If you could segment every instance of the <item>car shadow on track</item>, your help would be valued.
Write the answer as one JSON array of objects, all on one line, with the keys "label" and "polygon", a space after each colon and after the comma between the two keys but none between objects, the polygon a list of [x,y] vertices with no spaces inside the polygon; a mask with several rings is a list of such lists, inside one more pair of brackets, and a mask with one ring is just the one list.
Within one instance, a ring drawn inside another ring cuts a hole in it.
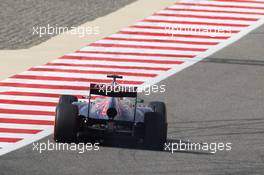
[{"label": "car shadow on track", "polygon": [[[126,141],[115,140],[111,140],[111,142],[100,142],[100,146],[105,147],[115,148],[120,149],[128,149],[150,151],[161,152],[173,154],[180,153],[190,154],[207,155],[212,155],[214,154],[208,151],[196,150],[195,151],[194,147],[189,147],[189,149],[181,147],[182,148],[178,147],[179,148],[175,149],[175,145],[180,145],[181,143],[190,144],[193,142],[182,141],[184,140],[171,139],[167,139],[166,143],[164,144],[164,148],[162,149],[154,149],[146,148],[142,143],[138,143]],[[86,140],[85,138],[81,138],[80,140],[79,138],[79,143],[86,143],[91,142],[90,140]],[[174,149],[172,151],[172,145],[174,145]]]}]

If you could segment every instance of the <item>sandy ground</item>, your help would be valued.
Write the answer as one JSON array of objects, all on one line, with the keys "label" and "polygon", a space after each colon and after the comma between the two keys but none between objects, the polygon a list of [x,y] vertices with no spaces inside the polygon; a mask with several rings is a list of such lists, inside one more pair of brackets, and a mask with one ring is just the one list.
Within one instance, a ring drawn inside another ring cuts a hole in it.
[{"label": "sandy ground", "polygon": [[149,0],[139,0],[135,2],[122,8],[115,12],[90,22],[84,23],[81,27],[92,27],[99,26],[99,35],[90,35],[83,37],[79,37],[78,35],[64,34],[58,35],[47,41],[35,46],[28,49],[16,50],[0,50],[1,60],[0,68],[1,70],[0,79],[4,79],[14,74],[24,71],[33,66],[38,65],[42,65],[63,55],[74,51],[90,43],[116,32],[122,28],[133,24],[137,21],[149,16],[153,13],[170,5],[176,1],[171,1],[157,0],[149,2]]}]

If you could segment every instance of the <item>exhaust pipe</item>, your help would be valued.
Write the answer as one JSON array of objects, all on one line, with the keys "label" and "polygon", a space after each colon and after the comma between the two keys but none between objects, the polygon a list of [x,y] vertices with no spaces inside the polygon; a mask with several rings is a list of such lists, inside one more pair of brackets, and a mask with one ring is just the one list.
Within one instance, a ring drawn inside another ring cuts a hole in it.
[{"label": "exhaust pipe", "polygon": [[115,119],[114,118],[117,114],[117,110],[114,108],[108,108],[106,114],[107,112],[107,116],[111,119]]},{"label": "exhaust pipe", "polygon": [[106,113],[109,118],[109,119],[113,120],[116,116],[117,114],[117,110],[116,108],[118,104],[117,100],[115,98],[111,97],[109,100],[108,104],[108,108],[106,112]]}]

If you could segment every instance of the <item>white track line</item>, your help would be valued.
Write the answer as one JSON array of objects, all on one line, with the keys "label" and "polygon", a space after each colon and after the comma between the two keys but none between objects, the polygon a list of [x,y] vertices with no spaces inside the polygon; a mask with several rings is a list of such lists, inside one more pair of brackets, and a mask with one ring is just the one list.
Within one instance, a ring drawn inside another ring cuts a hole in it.
[{"label": "white track line", "polygon": [[[261,13],[264,12],[264,10],[256,9],[253,10],[251,9],[240,8],[236,7],[238,8],[222,7],[216,7],[210,6],[212,7],[199,6],[199,4],[195,5],[197,6],[183,5],[176,4],[168,8],[179,8],[192,9],[196,9],[211,10],[224,10],[228,11],[241,12],[257,12]],[[202,4],[206,4],[204,3],[199,3]],[[187,3],[189,2],[184,2]]]},{"label": "white track line", "polygon": [[230,15],[230,13],[225,12],[227,13],[221,12],[223,13],[215,12],[205,12],[191,11],[193,12],[189,11],[181,11],[171,10],[173,9],[172,7],[170,11],[170,8],[165,10],[159,11],[158,15],[159,14],[173,14],[190,15],[197,15],[206,16],[223,17],[234,17],[251,18],[259,18],[263,17],[263,15],[251,14],[234,14]]},{"label": "white track line", "polygon": [[205,22],[205,21],[209,23],[213,23],[228,24],[232,25],[235,24],[241,24],[250,25],[254,23],[254,21],[246,21],[226,20],[212,19],[208,19],[190,18],[174,17],[158,16],[151,16],[146,18],[147,19],[157,20],[174,21],[179,21],[196,22]]},{"label": "white track line", "polygon": [[172,43],[156,42],[144,42],[132,41],[110,40],[100,40],[94,43],[109,44],[120,44],[129,45],[146,46],[153,46],[170,47],[177,47],[194,48],[207,49],[211,46],[206,45],[202,45],[188,44],[182,44]]},{"label": "white track line", "polygon": [[[163,57],[155,56],[146,56],[128,55],[121,55],[123,54],[116,55],[110,53],[110,52],[107,54],[100,54],[82,53],[74,53],[66,54],[70,56],[82,57],[86,57],[107,58],[126,59],[129,59],[144,60],[146,61],[149,60],[167,61],[166,60],[174,61],[180,58],[176,57],[178,58]],[[132,64],[136,66],[148,66],[148,65],[152,67],[167,67],[166,65],[150,63],[145,64],[141,63],[136,63],[132,61],[128,62],[121,62],[123,61],[116,62],[106,61],[106,64],[113,65],[121,65],[128,66]],[[87,63],[87,60],[74,60],[74,59],[71,61],[79,61],[79,63],[83,62],[84,64]],[[100,61],[93,61],[93,63],[98,64],[103,63]],[[54,62],[59,62],[65,59],[59,59]]]},{"label": "white track line", "polygon": [[0,93],[0,99],[4,99],[15,100],[24,100],[26,99],[30,101],[34,101],[49,102],[58,102],[58,98],[42,97],[23,96],[9,95],[1,95]]},{"label": "white track line", "polygon": [[130,52],[143,53],[160,54],[178,54],[191,55],[195,55],[201,52],[189,51],[168,50],[154,49],[156,50],[151,49],[147,49],[133,48],[109,47],[98,47],[88,46],[90,47],[85,47],[79,50],[84,51],[99,51],[116,52],[120,52],[125,53]]},{"label": "white track line", "polygon": [[[2,144],[6,146],[3,147],[3,149],[0,149],[0,156],[9,152],[17,149],[27,145],[33,142],[34,141],[38,140],[47,136],[48,135],[50,135],[53,131],[53,127],[50,126],[50,127],[45,128],[43,131],[37,134],[32,134],[31,137],[26,138],[14,144],[4,144],[6,143]],[[2,146],[2,145],[1,143],[0,145]]]},{"label": "white track line", "polygon": [[[28,71],[19,75],[32,75],[45,76],[68,77],[77,78],[75,77],[82,78],[93,78],[102,79],[106,77],[106,74],[93,74],[77,73],[71,73],[59,72],[55,72],[41,71],[43,72],[35,71]],[[141,81],[145,79],[147,77],[131,76],[127,76],[125,80],[136,80]],[[72,82],[75,83],[77,82]],[[74,84],[73,85],[74,87]]]},{"label": "white track line", "polygon": [[[204,42],[221,42],[225,40],[223,39],[219,39],[212,37],[210,39],[202,38],[197,38],[179,37],[176,36],[172,37],[171,35],[167,36],[150,36],[139,34],[128,34],[119,33],[109,36],[111,37],[126,38],[130,38],[147,39],[160,39],[172,41],[175,40],[187,41]],[[148,22],[142,22],[138,24],[143,24],[143,23],[147,25],[155,25],[155,24]],[[165,26],[166,24],[165,25],[161,23],[157,23],[157,26]],[[196,27],[193,25],[192,24],[193,28],[199,28],[199,26]],[[172,26],[176,26],[178,25],[174,25]],[[171,26],[170,24],[169,26]],[[224,28],[223,29],[224,31]]]},{"label": "white track line", "polygon": [[0,104],[0,108],[5,109],[10,109],[25,110],[40,111],[51,111],[51,112],[55,111],[55,107],[48,107],[33,105],[26,105],[10,104]]},{"label": "white track line", "polygon": [[[4,118],[17,119],[27,119],[32,120],[36,119],[41,120],[54,120],[54,116],[38,115],[30,115],[26,114],[28,115],[24,114],[25,115],[21,114],[1,114],[0,112],[0,118]],[[1,126],[2,128],[2,123]]]},{"label": "white track line", "polygon": [[95,71],[115,71],[119,72],[118,71],[122,72],[135,73],[135,72],[140,73],[145,73],[158,74],[164,71],[150,70],[152,71],[147,70],[135,69],[122,69],[114,68],[116,69],[110,68],[104,68],[88,67],[81,67],[75,66],[77,67],[69,66],[52,66],[46,65],[44,66],[36,66],[33,68],[49,68],[53,69],[70,70],[78,70]]},{"label": "white track line", "polygon": [[13,91],[30,92],[44,93],[57,94],[61,94],[61,95],[65,94],[80,95],[87,95],[88,93],[87,91],[75,90],[68,90],[54,89],[50,89],[34,88],[18,87],[6,86],[4,87],[0,87],[0,92],[3,91],[1,92],[8,91]]}]

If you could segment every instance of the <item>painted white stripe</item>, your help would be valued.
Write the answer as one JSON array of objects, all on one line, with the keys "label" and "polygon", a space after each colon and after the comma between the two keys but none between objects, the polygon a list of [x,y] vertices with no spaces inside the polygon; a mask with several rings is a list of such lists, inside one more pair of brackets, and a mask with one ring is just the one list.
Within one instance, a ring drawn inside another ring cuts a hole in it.
[{"label": "painted white stripe", "polygon": [[26,134],[12,133],[5,133],[7,132],[1,133],[0,131],[0,137],[5,138],[23,138],[30,137],[33,135],[31,134]]},{"label": "painted white stripe", "polygon": [[[169,61],[176,61],[181,58],[160,57],[156,56],[146,56],[128,55],[115,55],[110,53],[112,52],[109,52],[109,54],[100,54],[82,53],[71,53],[66,55],[72,56],[91,57],[109,58],[124,59],[129,59],[146,60],[150,60]],[[168,65],[149,63],[143,63],[125,62],[120,62],[104,61],[103,63],[105,62],[105,64],[110,65],[119,65],[130,66],[128,65],[142,66],[161,67],[168,67]],[[88,61],[88,63],[92,63],[88,60],[77,60],[72,59],[76,62],[73,63],[81,63],[81,61],[84,65]],[[99,64],[103,62],[99,61],[94,61],[94,60],[91,62],[95,63],[93,64]],[[194,58],[188,58],[185,60],[191,60]],[[65,59],[58,59],[58,61],[63,60]],[[66,59],[65,60],[66,62]]]},{"label": "painted white stripe", "polygon": [[[62,77],[85,78],[95,78],[102,79],[106,77],[106,74],[88,74],[74,73],[70,73],[54,72],[48,72],[42,71],[44,72],[32,71],[28,71],[19,75],[32,75],[45,76]],[[125,77],[124,80],[128,80],[141,81],[149,77],[141,77],[127,76],[123,76]],[[69,90],[64,90],[67,91],[71,91]]]},{"label": "painted white stripe", "polygon": [[81,95],[86,95],[89,93],[86,91],[74,90],[70,90],[54,89],[50,89],[36,88],[16,87],[6,86],[2,87],[4,86],[0,87],[0,92],[7,91],[12,91],[29,92],[35,92],[46,93],[55,94],[59,94],[63,95],[64,94]]},{"label": "painted white stripe", "polygon": [[[137,26],[146,26],[163,27],[165,30],[165,27],[175,27],[182,26],[187,28],[196,29],[209,29],[211,30],[216,29],[229,30],[227,31],[235,30],[239,31],[245,28],[246,27],[240,27],[222,26],[212,26],[204,25],[186,24],[179,24],[163,23],[151,22],[143,21],[135,24]],[[222,39],[214,39],[216,40],[208,39],[204,39],[200,41],[208,42],[206,41],[210,42],[215,41],[213,42],[222,41]],[[116,35],[118,34],[114,34],[114,36]],[[196,38],[192,38],[190,39],[194,39]],[[196,40],[192,40],[190,41],[194,41]]]},{"label": "painted white stripe", "polygon": [[199,1],[199,4],[205,4],[220,5],[228,5],[243,6],[258,7],[264,7],[264,4],[259,4],[255,3],[251,2],[253,3],[248,3],[242,2],[244,3],[239,2],[231,1],[233,2],[229,1],[231,2],[217,1]]},{"label": "painted white stripe", "polygon": [[[5,148],[11,147],[15,145],[14,143],[2,142],[0,142],[0,147],[2,147],[2,149],[0,149],[0,154],[1,152],[1,151],[7,149]],[[1,157],[1,153],[0,155]]]},{"label": "painted white stripe", "polygon": [[[170,7],[171,8],[180,8],[191,9],[195,9],[212,10],[224,10],[238,12],[258,12],[263,13],[263,10],[259,9],[253,9],[255,10],[243,8],[238,8],[222,7],[216,7],[210,6],[212,7],[199,6],[200,3],[197,3],[197,6],[183,5],[177,4]],[[208,0],[207,2],[206,0],[204,4],[208,4]],[[189,3],[186,1],[184,1],[184,3]],[[190,3],[192,3],[191,1]]]},{"label": "painted white stripe", "polygon": [[[220,42],[226,40],[224,39],[219,39],[213,38],[213,37],[209,39],[203,38],[197,38],[181,37],[177,37],[173,36],[175,37],[167,36],[148,36],[136,34],[123,34],[119,33],[121,34],[114,34],[109,37],[125,38],[129,38],[146,39],[157,39],[170,40],[174,41],[172,40],[190,41],[207,42]],[[147,25],[147,22],[143,22],[146,23]],[[151,25],[153,24],[152,22]],[[159,24],[158,22],[157,24]]]},{"label": "painted white stripe", "polygon": [[94,43],[109,44],[124,44],[129,45],[146,46],[152,46],[169,47],[177,47],[192,48],[207,49],[211,46],[207,45],[202,45],[186,44],[171,43],[157,42],[146,42],[130,41],[114,40],[100,40]]},{"label": "painted white stripe", "polygon": [[[253,0],[252,3],[255,1],[262,2],[263,4],[263,0]],[[250,0],[250,1],[251,1],[252,0]]]},{"label": "painted white stripe", "polygon": [[31,96],[23,96],[7,95],[1,95],[0,93],[0,99],[4,99],[17,100],[23,100],[34,101],[49,102],[58,102],[58,98],[44,97],[39,97],[35,96],[37,97]]},{"label": "painted white stripe", "polygon": [[1,127],[6,128],[21,129],[35,129],[42,130],[46,129],[53,128],[53,126],[47,125],[41,125],[27,124],[23,124],[7,123],[0,123],[1,125]]},{"label": "painted white stripe", "polygon": [[11,104],[1,104],[0,102],[0,108],[5,109],[9,109],[24,110],[39,111],[48,111],[52,112],[55,111],[55,107],[47,107],[43,106],[31,105],[23,105],[13,104],[15,105]]},{"label": "painted white stripe", "polygon": [[174,50],[169,50],[147,49],[128,48],[110,47],[96,47],[88,46],[90,47],[85,47],[79,50],[84,51],[99,51],[116,52],[120,52],[125,53],[130,52],[143,53],[160,54],[178,54],[191,55],[195,55],[201,52],[187,51],[182,51],[178,50],[172,51]]},{"label": "painted white stripe", "polygon": [[[200,27],[198,28],[193,28],[188,25],[184,25],[184,24],[182,25],[170,25],[168,26],[172,26],[176,29],[180,28],[180,30],[167,30],[164,26],[164,29],[154,29],[136,28],[126,28],[121,30],[121,31],[138,32],[149,32],[161,34],[182,34],[187,35],[208,36],[214,38],[214,36],[222,36],[227,37],[231,35],[231,33],[227,33],[205,32],[201,29],[205,29]],[[219,29],[219,27],[217,28],[218,27],[214,28],[211,29]],[[207,29],[206,26],[205,28]],[[209,37],[208,39],[210,39]]]},{"label": "painted white stripe", "polygon": [[[85,60],[66,59],[59,59],[51,63],[57,63],[76,64],[89,64],[94,63],[92,64],[107,65],[113,65],[128,66],[132,66],[130,65],[137,66],[156,67],[167,68],[171,67],[171,64],[164,64],[150,63],[132,62],[134,63],[127,61],[128,62],[118,61],[114,61],[116,62],[111,61],[107,61],[103,60],[95,61],[94,60],[90,61],[89,59]],[[128,55],[123,58],[121,58],[126,60],[129,59],[143,60],[147,60],[152,59],[146,56],[145,58],[139,57],[135,58],[137,57],[132,58],[133,56]],[[71,56],[76,56],[85,57],[89,57],[90,54],[82,53],[74,53],[70,54],[67,55]],[[179,59],[171,60],[173,59],[168,59],[163,57],[162,59],[165,61],[176,61]],[[98,57],[105,58],[103,57],[107,57],[112,58],[110,57],[112,56],[106,55],[102,56],[98,55]],[[159,58],[155,59],[157,57],[153,57],[152,61],[153,60],[160,60]],[[112,57],[113,58],[119,59],[118,58],[118,57]],[[105,77],[104,78],[105,80]]]},{"label": "painted white stripe", "polygon": [[[83,61],[83,60],[64,59],[63,59],[59,59],[53,62],[54,63],[58,63],[75,64],[88,64],[92,62],[88,60]],[[156,67],[160,67],[169,68],[176,67],[179,65],[165,64],[143,63],[133,63],[133,65],[137,66],[147,66]],[[93,61],[93,63],[97,64],[101,64],[105,63],[107,65],[115,65],[112,63],[120,63],[120,65],[124,65],[131,66],[131,63],[129,62],[119,62],[101,61]],[[169,59],[163,58],[164,61],[191,61],[189,62],[198,61],[191,58],[177,58],[174,60]],[[147,55],[146,58],[148,58]],[[152,57],[154,58],[156,57]],[[154,60],[156,59],[152,59]]]},{"label": "painted white stripe", "polygon": [[175,17],[158,16],[152,16],[145,18],[147,19],[160,20],[173,21],[177,21],[194,22],[203,22],[214,23],[231,24],[245,24],[249,25],[254,23],[254,21],[244,21],[230,20],[214,19],[206,19],[200,18],[202,19],[196,18],[191,18]]},{"label": "painted white stripe", "polygon": [[[61,81],[45,80],[41,80],[27,79],[23,79],[23,83],[26,84],[40,84],[57,85],[68,85],[72,86],[87,87],[87,89],[90,85],[90,83],[88,82],[72,81]],[[10,79],[6,79],[4,82],[20,83],[21,81],[21,79],[11,78]],[[126,85],[125,83],[124,85]]]},{"label": "painted white stripe", "polygon": [[95,71],[116,71],[132,73],[142,73],[157,74],[162,72],[164,71],[150,70],[133,69],[122,69],[114,68],[116,69],[110,68],[104,68],[90,67],[86,67],[70,66],[55,66],[49,65],[46,65],[42,66],[36,66],[33,68],[49,68],[54,69],[71,70],[78,70]]},{"label": "painted white stripe", "polygon": [[[37,120],[48,120],[52,121],[54,120],[54,116],[40,115],[30,115],[26,114],[28,115],[20,114],[4,114],[0,113],[0,118],[4,118],[17,119],[22,119]],[[0,126],[2,127],[2,122]]]},{"label": "painted white stripe", "polygon": [[[50,128],[47,128],[43,131],[37,134],[33,135],[31,136],[33,137],[29,137],[22,140],[16,143],[9,146],[5,146],[4,149],[0,149],[0,156],[14,150],[18,149],[35,141],[47,136],[48,135],[50,135],[53,131],[53,127],[48,127]],[[2,144],[5,145],[7,144]]]},{"label": "painted white stripe", "polygon": [[[163,11],[159,11],[158,14],[171,14],[192,15],[210,16],[219,17],[234,17],[251,18],[259,18],[263,17],[263,15],[247,14],[234,14],[226,13],[220,12],[222,13],[216,12],[205,12],[189,11],[184,11],[168,10],[161,10]],[[201,9],[202,8],[198,9],[201,10]]]}]

